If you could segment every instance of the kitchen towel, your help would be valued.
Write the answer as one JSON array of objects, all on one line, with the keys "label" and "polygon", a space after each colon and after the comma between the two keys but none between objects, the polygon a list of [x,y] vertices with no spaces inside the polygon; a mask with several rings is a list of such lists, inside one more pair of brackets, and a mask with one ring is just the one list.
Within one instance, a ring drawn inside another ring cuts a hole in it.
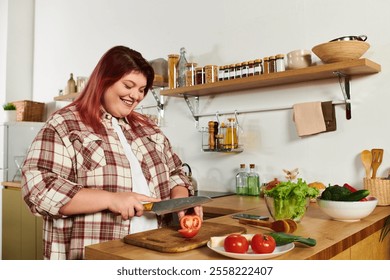
[{"label": "kitchen towel", "polygon": [[337,127],[336,122],[335,107],[336,106],[332,104],[332,101],[328,101],[326,102],[322,102],[321,105],[324,119],[326,128],[326,131],[335,131]]},{"label": "kitchen towel", "polygon": [[326,127],[322,110],[321,102],[307,102],[305,103],[301,103],[293,105],[293,119],[295,123],[297,132],[300,137],[320,133],[326,131]]}]

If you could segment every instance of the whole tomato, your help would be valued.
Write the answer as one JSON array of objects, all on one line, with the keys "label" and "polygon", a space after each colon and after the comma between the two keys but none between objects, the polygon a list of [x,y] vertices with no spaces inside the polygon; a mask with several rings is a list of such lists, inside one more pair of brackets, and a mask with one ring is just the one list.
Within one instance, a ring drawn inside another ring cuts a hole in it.
[{"label": "whole tomato", "polygon": [[195,215],[184,215],[180,220],[180,227],[182,228],[177,231],[184,237],[187,238],[191,238],[197,235],[200,229],[202,224],[202,220],[199,216]]},{"label": "whole tomato", "polygon": [[225,238],[224,243],[224,248],[226,252],[235,253],[241,253],[243,254],[247,252],[249,247],[249,243],[247,239],[243,236],[239,234],[230,234]]},{"label": "whole tomato", "polygon": [[259,254],[271,253],[275,250],[276,246],[276,244],[275,240],[272,236],[268,235],[258,234],[256,234],[252,237],[251,242],[251,246],[254,253]]}]

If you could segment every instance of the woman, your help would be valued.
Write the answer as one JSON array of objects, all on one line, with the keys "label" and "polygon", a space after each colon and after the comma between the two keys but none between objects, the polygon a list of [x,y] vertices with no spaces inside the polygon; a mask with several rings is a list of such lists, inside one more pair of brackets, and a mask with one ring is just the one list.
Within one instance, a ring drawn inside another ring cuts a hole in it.
[{"label": "woman", "polygon": [[[181,168],[182,162],[172,150],[170,143],[157,126],[148,119],[134,110],[143,99],[152,85],[154,77],[154,71],[140,53],[123,46],[117,46],[106,52],[95,67],[84,90],[74,102],[53,114],[33,141],[22,169],[22,190],[24,199],[33,214],[44,216],[44,259],[82,259],[84,255],[84,247],[91,244],[122,238],[128,234],[160,227],[167,221],[149,212],[143,212],[143,202],[155,202],[172,198],[186,197],[193,194],[192,186]],[[202,217],[202,208],[199,206],[194,208],[196,214]],[[179,218],[184,215],[184,211],[179,211]]]}]

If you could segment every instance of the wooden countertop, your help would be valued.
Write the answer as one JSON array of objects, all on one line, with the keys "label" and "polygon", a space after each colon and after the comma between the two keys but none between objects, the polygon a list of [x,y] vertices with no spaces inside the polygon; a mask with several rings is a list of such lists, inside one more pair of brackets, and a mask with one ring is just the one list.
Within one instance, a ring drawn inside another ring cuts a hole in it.
[{"label": "wooden countertop", "polygon": [[[376,233],[381,230],[384,224],[384,220],[390,215],[390,207],[377,206],[371,215],[360,221],[350,223],[331,220],[327,215],[323,214],[316,203],[311,203],[306,214],[298,226],[297,230],[294,234],[306,237],[310,237],[317,240],[317,245],[313,247],[307,247],[298,243],[293,250],[274,259],[288,259],[293,260],[316,259],[329,259],[348,249],[360,241]],[[106,260],[115,259],[131,259],[144,260],[149,259],[153,260],[166,259],[178,260],[193,259],[207,260],[208,259],[225,259],[227,258],[214,252],[205,246],[200,248],[180,253],[163,253],[127,244],[120,240],[115,240],[93,245],[86,246],[86,259],[102,259]],[[256,197],[229,196],[213,199],[212,202],[204,205],[204,211],[207,212],[223,214],[225,216],[217,217],[207,221],[225,224],[238,225],[238,221],[231,218],[229,214],[236,212],[242,212],[261,215],[269,215],[263,198]],[[245,226],[248,233],[268,232],[267,229],[257,228],[249,226]],[[390,236],[388,236],[382,246],[388,246],[390,243]]]}]

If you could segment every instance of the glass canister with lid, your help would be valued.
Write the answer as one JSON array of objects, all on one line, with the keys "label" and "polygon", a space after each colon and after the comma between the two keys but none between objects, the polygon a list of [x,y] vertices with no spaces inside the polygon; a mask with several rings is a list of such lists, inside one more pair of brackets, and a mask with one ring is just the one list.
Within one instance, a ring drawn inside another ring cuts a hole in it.
[{"label": "glass canister with lid", "polygon": [[195,68],[197,67],[197,63],[190,62],[186,64],[186,86],[191,86],[195,85]]}]

